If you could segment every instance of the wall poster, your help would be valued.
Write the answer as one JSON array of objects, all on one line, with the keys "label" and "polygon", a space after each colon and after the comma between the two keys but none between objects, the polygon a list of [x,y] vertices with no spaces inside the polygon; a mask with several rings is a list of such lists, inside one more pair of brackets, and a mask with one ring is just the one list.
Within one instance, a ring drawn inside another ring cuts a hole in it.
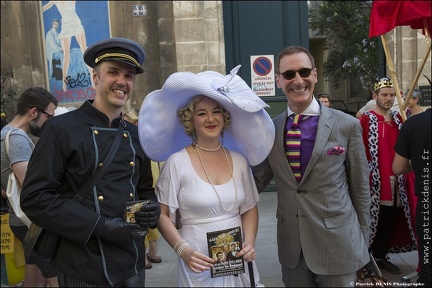
[{"label": "wall poster", "polygon": [[59,102],[59,106],[66,104],[81,103],[88,99],[94,99],[95,93],[91,77],[92,69],[86,65],[83,59],[83,54],[87,47],[100,40],[110,37],[110,31],[108,1],[41,1],[42,3],[44,34],[46,53],[46,59],[48,66],[49,91],[56,97]]}]

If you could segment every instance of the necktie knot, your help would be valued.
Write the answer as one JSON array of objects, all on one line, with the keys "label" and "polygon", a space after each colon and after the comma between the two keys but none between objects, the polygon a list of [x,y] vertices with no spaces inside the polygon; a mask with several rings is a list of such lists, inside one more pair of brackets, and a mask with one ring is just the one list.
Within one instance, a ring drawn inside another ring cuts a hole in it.
[{"label": "necktie knot", "polygon": [[303,117],[303,115],[299,114],[293,114],[293,125],[298,125],[301,121]]}]

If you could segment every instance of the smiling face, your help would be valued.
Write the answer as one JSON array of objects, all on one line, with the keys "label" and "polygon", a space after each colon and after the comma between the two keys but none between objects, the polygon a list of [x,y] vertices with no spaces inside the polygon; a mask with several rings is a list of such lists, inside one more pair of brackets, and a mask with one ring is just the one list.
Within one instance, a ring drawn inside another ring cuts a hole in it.
[{"label": "smiling face", "polygon": [[309,105],[312,100],[314,88],[317,81],[317,72],[307,54],[303,52],[298,53],[289,54],[282,57],[279,66],[279,71],[282,73],[288,70],[297,71],[304,68],[313,68],[309,76],[304,78],[297,72],[292,80],[286,80],[282,74],[276,74],[276,79],[277,87],[281,89],[287,98],[289,107],[296,113],[300,113]]},{"label": "smiling face", "polygon": [[120,62],[112,61],[104,61],[94,68],[93,79],[96,86],[96,95],[94,104],[104,112],[113,110],[116,111],[122,107],[130,97],[133,91],[136,69],[135,67]]},{"label": "smiling face", "polygon": [[193,124],[197,138],[197,143],[199,144],[205,142],[210,143],[215,141],[215,140],[219,141],[220,134],[224,127],[224,118],[223,114],[222,109],[219,103],[211,98],[207,97],[203,97],[200,101],[196,103],[194,107]]}]

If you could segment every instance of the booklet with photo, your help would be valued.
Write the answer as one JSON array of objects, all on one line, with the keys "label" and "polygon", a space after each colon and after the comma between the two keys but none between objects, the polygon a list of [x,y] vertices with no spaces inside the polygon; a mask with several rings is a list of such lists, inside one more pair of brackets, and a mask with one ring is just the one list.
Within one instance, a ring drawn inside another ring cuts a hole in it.
[{"label": "booklet with photo", "polygon": [[213,258],[216,262],[211,270],[211,276],[212,278],[230,275],[240,274],[245,272],[244,262],[243,257],[235,257],[236,253],[242,249],[242,244],[241,227],[235,227],[229,229],[221,230],[207,233],[208,249],[209,257]]},{"label": "booklet with photo", "polygon": [[[141,200],[137,201],[130,201],[125,203],[124,214],[124,218],[125,222],[134,223],[136,223],[135,216],[135,212],[140,210],[142,206],[147,204],[151,201],[149,200]],[[143,229],[143,230],[138,232],[141,236],[145,236],[147,234],[148,226],[147,229]]]}]

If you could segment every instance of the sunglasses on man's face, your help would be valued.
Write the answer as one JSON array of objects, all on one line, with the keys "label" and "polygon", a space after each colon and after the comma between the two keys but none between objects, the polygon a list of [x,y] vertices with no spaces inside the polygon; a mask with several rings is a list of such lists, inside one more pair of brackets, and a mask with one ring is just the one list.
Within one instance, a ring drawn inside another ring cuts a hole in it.
[{"label": "sunglasses on man's face", "polygon": [[295,78],[296,77],[296,73],[299,73],[300,77],[305,78],[309,77],[313,69],[314,68],[301,68],[303,69],[295,70],[287,70],[284,72],[279,74],[283,75],[283,77],[287,80],[291,80]]}]

